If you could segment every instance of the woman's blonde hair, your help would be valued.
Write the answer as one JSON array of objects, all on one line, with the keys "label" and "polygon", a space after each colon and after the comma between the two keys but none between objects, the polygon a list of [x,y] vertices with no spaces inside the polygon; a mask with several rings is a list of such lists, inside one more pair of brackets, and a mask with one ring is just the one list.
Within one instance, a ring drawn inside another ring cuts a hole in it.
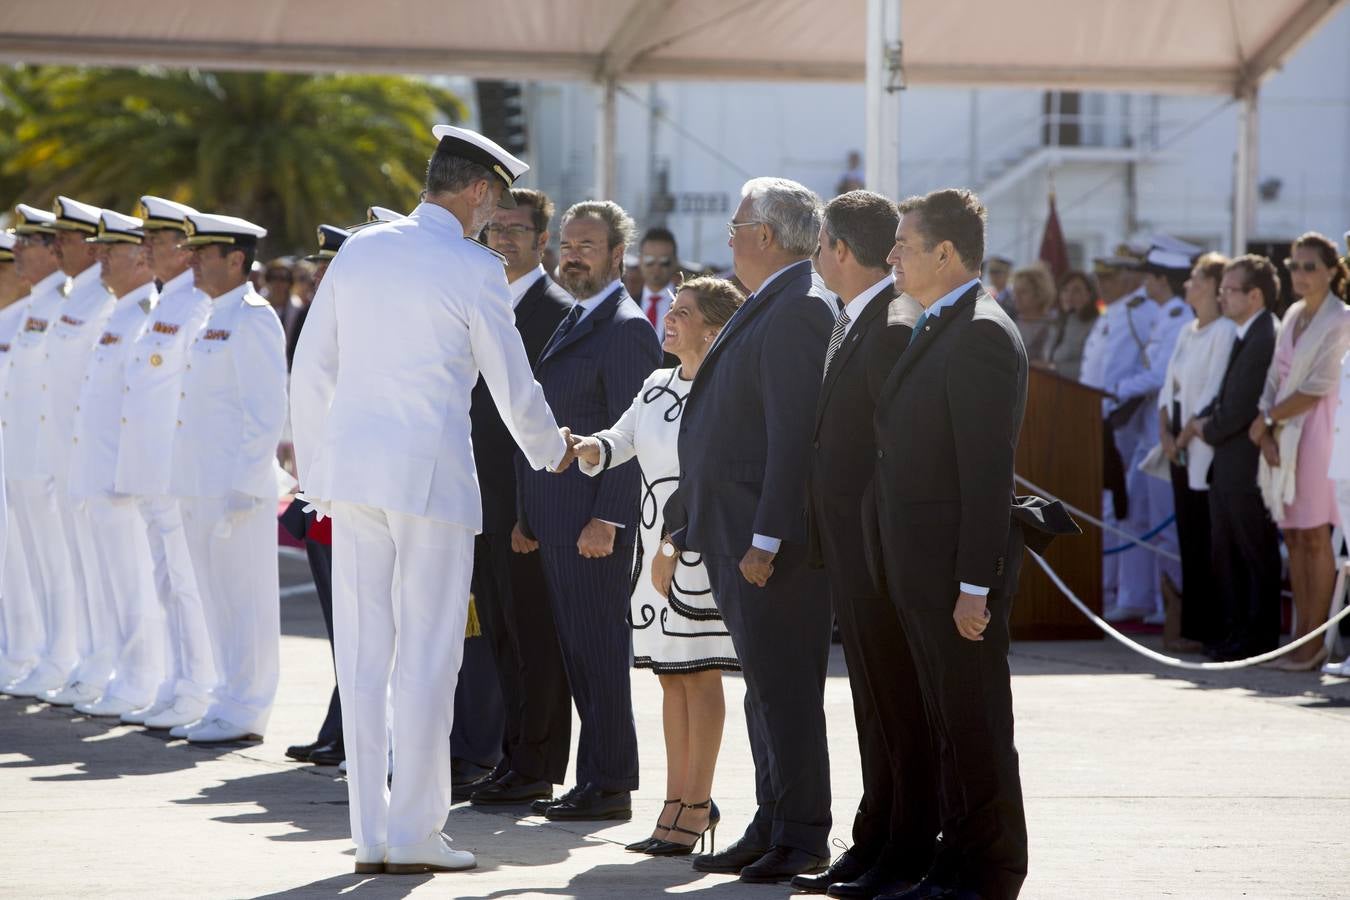
[{"label": "woman's blonde hair", "polygon": [[1052,275],[1044,265],[1034,264],[1016,270],[1012,275],[1013,285],[1019,280],[1024,280],[1030,283],[1034,291],[1041,300],[1040,306],[1041,312],[1049,312],[1058,297]]},{"label": "woman's blonde hair", "polygon": [[691,291],[694,295],[700,312],[706,324],[721,329],[745,300],[744,296],[729,280],[708,276],[701,276],[682,281],[676,291]]}]

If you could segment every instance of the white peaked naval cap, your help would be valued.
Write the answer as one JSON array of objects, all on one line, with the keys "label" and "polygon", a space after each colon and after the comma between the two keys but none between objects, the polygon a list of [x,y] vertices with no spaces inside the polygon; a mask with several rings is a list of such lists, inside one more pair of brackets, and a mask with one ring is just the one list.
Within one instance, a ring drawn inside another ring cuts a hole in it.
[{"label": "white peaked naval cap", "polygon": [[186,239],[182,245],[192,247],[213,244],[224,244],[235,245],[245,248],[256,246],[257,240],[267,235],[266,229],[241,218],[232,216],[196,212],[186,215]]},{"label": "white peaked naval cap", "polygon": [[160,230],[169,229],[182,230],[185,226],[186,217],[198,211],[185,204],[146,194],[140,198],[137,214],[143,221],[144,230]]},{"label": "white peaked naval cap", "polygon": [[143,221],[139,218],[130,216],[111,210],[103,210],[100,217],[96,234],[86,239],[86,243],[121,243],[142,244],[144,240]]},{"label": "white peaked naval cap", "polygon": [[529,166],[490,139],[476,132],[454,126],[441,124],[432,128],[433,136],[439,141],[438,150],[482,164],[500,180],[504,187],[499,204],[500,208],[514,208],[516,204],[508,191],[516,181],[529,170]]}]

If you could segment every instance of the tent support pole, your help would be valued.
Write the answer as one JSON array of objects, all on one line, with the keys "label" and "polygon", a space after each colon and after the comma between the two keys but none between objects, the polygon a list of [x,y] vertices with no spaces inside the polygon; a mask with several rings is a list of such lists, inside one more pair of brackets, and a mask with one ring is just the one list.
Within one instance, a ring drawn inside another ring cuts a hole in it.
[{"label": "tent support pole", "polygon": [[599,83],[600,93],[600,101],[597,120],[595,163],[595,195],[597,199],[614,199],[616,191],[615,162],[616,130],[616,81],[612,78],[606,78]]},{"label": "tent support pole", "polygon": [[865,97],[866,107],[866,146],[864,151],[865,181],[868,188],[893,199],[898,199],[899,189],[900,92],[904,85],[900,42],[901,0],[868,0]]},{"label": "tent support pole", "polygon": [[1243,88],[1239,96],[1240,105],[1238,121],[1237,148],[1235,159],[1233,189],[1232,255],[1237,256],[1245,253],[1255,225],[1255,193],[1259,131],[1258,110],[1258,89],[1254,84]]}]

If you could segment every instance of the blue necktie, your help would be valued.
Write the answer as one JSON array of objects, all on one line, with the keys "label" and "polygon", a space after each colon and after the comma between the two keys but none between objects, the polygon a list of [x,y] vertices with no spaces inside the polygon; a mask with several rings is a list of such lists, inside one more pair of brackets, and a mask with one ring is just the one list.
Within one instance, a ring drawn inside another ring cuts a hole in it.
[{"label": "blue necktie", "polygon": [[923,329],[925,324],[929,317],[929,313],[926,309],[917,320],[913,328],[909,342],[907,346],[911,346],[918,337]]},{"label": "blue necktie", "polygon": [[584,312],[584,308],[580,303],[576,303],[561,322],[549,342],[546,353],[561,343],[581,318]]}]

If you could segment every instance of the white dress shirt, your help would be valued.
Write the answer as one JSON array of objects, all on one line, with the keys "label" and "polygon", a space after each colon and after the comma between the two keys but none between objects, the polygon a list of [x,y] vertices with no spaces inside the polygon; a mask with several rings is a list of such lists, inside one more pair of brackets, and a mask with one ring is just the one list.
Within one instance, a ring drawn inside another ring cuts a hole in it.
[{"label": "white dress shirt", "polygon": [[522,276],[508,283],[508,290],[511,297],[512,309],[517,308],[525,293],[537,282],[540,277],[548,277],[542,263]]},{"label": "white dress shirt", "polygon": [[668,285],[657,291],[653,291],[644,286],[642,295],[639,299],[642,314],[650,320],[649,309],[654,302],[656,309],[655,321],[654,326],[659,338],[664,339],[664,320],[673,303],[673,295]]},{"label": "white dress shirt", "polygon": [[[1174,403],[1180,406],[1179,421],[1175,425],[1182,426],[1214,400],[1220,390],[1236,334],[1236,328],[1231,320],[1221,317],[1201,327],[1197,320],[1193,320],[1181,329],[1165,374],[1164,383],[1158,395],[1157,407],[1171,417]],[[1215,450],[1200,437],[1190,443],[1187,450],[1188,487],[1195,491],[1208,491],[1208,472],[1213,460]]]},{"label": "white dress shirt", "polygon": [[853,326],[864,312],[869,303],[884,290],[888,287],[893,286],[893,278],[889,275],[866,289],[845,304],[843,311],[848,318],[841,340],[846,339]]}]

